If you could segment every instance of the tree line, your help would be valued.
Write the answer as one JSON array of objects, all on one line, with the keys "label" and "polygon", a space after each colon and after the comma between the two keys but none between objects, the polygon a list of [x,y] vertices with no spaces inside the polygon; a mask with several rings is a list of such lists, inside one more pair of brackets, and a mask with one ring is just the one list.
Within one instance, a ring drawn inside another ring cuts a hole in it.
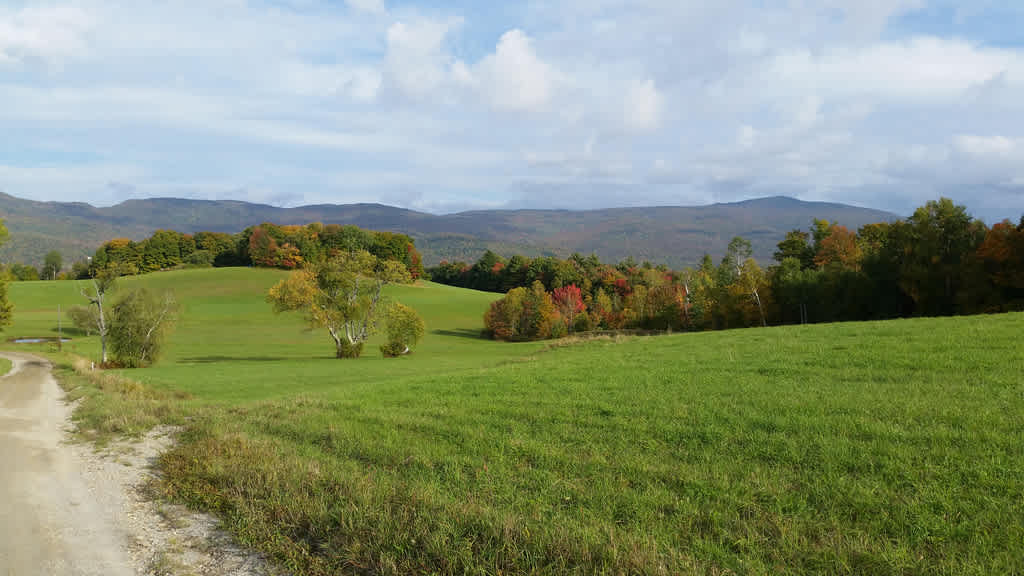
[{"label": "tree line", "polygon": [[263,223],[234,234],[215,232],[182,233],[172,230],[157,230],[150,237],[140,241],[123,238],[109,240],[99,247],[91,258],[76,262],[67,270],[63,270],[61,256],[56,252],[48,253],[42,270],[18,263],[7,268],[8,278],[14,280],[62,279],[81,280],[93,278],[101,271],[114,268],[124,276],[180,268],[236,267],[245,266],[296,269],[323,262],[339,254],[365,251],[382,260],[395,261],[405,265],[414,280],[424,275],[422,258],[410,236],[393,232],[365,230],[356,226],[313,223],[302,226],[281,226],[271,223]]},{"label": "tree line", "polygon": [[949,199],[928,202],[904,220],[866,225],[855,232],[835,223],[816,219],[808,230],[792,230],[778,245],[773,264],[765,268],[752,258],[750,241],[735,237],[718,264],[707,254],[698,266],[680,270],[629,260],[613,266],[575,253],[569,259],[512,257],[506,260],[489,251],[474,264],[445,262],[427,271],[435,282],[507,294],[485,313],[486,332],[502,340],[528,340],[558,337],[572,332],[602,329],[705,330],[770,325],[985,313],[1024,310],[1024,217],[1017,223],[1006,220],[989,227]]},{"label": "tree line", "polygon": [[45,255],[43,266],[40,268],[19,262],[13,263],[3,269],[3,279],[9,281],[24,281],[47,280],[69,279],[69,275],[63,271],[63,256],[57,251],[50,251]]}]

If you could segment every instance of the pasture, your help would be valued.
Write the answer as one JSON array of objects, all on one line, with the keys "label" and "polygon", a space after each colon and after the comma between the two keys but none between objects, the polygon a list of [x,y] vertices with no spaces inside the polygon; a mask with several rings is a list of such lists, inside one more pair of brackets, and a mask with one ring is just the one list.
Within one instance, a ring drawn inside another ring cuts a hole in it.
[{"label": "pasture", "polygon": [[[156,406],[146,424],[162,418],[186,425],[179,444],[160,460],[165,496],[216,513],[239,538],[297,574],[997,574],[1024,572],[1024,314],[805,326],[598,340],[559,346],[499,343],[478,339],[483,311],[498,296],[432,284],[388,287],[389,295],[417,309],[427,321],[427,336],[412,356],[387,361],[371,343],[360,360],[336,360],[326,332],[307,330],[299,316],[275,316],[262,296],[283,274],[269,270],[225,269],[167,272],[123,280],[124,288],[142,284],[156,291],[173,289],[181,306],[180,318],[160,364],[121,374],[144,385],[131,391]],[[82,303],[74,282],[29,282],[9,285],[16,316],[6,338],[56,336],[56,307]],[[117,429],[133,407],[118,388],[98,390],[65,369],[61,377],[84,398],[82,425]],[[64,350],[94,358],[98,339],[73,332]],[[18,345],[15,349],[49,352],[53,345]],[[117,404],[117,418],[103,407]]]}]

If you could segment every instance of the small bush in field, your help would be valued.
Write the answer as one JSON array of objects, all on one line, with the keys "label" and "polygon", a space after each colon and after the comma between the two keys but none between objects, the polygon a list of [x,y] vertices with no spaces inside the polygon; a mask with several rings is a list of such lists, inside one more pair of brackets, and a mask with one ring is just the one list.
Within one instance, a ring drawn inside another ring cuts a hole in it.
[{"label": "small bush in field", "polygon": [[381,351],[385,357],[396,357],[410,353],[413,346],[421,339],[425,332],[425,323],[415,310],[400,303],[395,302],[387,309],[386,327],[387,343],[381,346]]},{"label": "small bush in field", "polygon": [[168,295],[161,299],[156,298],[147,290],[143,288],[126,293],[116,301],[110,310],[110,344],[114,362],[119,366],[134,368],[148,365],[155,361],[161,352],[165,336],[173,322],[175,307],[174,299]]}]

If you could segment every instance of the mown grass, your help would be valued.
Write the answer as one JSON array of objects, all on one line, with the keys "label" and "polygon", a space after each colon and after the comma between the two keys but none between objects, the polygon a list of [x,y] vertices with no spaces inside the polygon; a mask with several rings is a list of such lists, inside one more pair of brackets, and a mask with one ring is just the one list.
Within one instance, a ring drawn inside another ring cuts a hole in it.
[{"label": "mown grass", "polygon": [[[163,364],[129,374],[174,409],[155,408],[141,423],[191,417],[179,444],[160,461],[166,497],[217,513],[240,538],[298,574],[773,574],[1011,574],[1024,572],[1024,349],[1019,342],[1024,315],[793,327],[647,338],[599,339],[570,346],[506,345],[473,339],[489,295],[435,286],[403,287],[394,293],[426,315],[431,333],[412,357],[387,361],[374,354],[354,362],[329,359],[331,343],[320,333],[304,333],[299,320],[273,316],[259,295],[278,275],[262,271],[239,270],[160,274],[134,280],[176,287],[184,312]],[[131,408],[129,388],[114,387],[93,397],[97,405],[122,397],[98,422]],[[11,294],[25,316],[33,285],[14,285]]]},{"label": "mown grass", "polygon": [[0,358],[0,377],[7,375],[11,370],[13,366],[12,362],[8,359],[4,358]]}]

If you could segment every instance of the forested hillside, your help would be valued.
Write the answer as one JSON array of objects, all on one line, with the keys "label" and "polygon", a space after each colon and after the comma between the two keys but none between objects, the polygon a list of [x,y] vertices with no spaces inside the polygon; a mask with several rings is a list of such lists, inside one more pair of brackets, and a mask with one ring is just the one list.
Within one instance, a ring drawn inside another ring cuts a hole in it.
[{"label": "forested hillside", "polygon": [[707,254],[699,266],[678,270],[628,260],[612,265],[592,256],[573,255],[569,259],[514,257],[505,259],[489,251],[475,263],[447,262],[427,271],[435,282],[508,295],[493,305],[485,320],[489,334],[503,340],[530,340],[564,336],[575,331],[638,329],[701,330],[785,324],[887,319],[901,317],[959,315],[1024,310],[1024,220],[999,222],[989,227],[946,198],[926,203],[906,220],[865,225],[856,230],[818,218],[809,230],[795,229],[787,233],[772,256],[773,264],[754,258],[749,239],[733,238],[720,261]]},{"label": "forested hillside", "polygon": [[855,229],[865,224],[898,219],[890,213],[836,204],[806,202],[782,197],[696,207],[654,207],[575,211],[553,210],[494,210],[435,215],[375,204],[321,205],[285,208],[243,202],[176,199],[130,200],[111,207],[95,207],[82,203],[37,202],[0,194],[0,213],[11,232],[11,241],[0,249],[0,258],[4,263],[22,262],[38,266],[47,252],[57,249],[68,263],[92,254],[101,244],[113,238],[144,239],[160,228],[189,233],[204,231],[233,233],[266,221],[282,225],[304,225],[311,222],[342,225],[351,224],[368,229],[399,232],[414,238],[427,266],[446,260],[476,261],[487,249],[501,255],[554,256],[566,257],[575,252],[598,255],[602,260],[616,262],[630,257],[680,267],[697,264],[704,253],[723,254],[731,238],[739,235],[751,240],[755,257],[766,261],[789,230],[807,227],[813,218],[825,219]]}]

